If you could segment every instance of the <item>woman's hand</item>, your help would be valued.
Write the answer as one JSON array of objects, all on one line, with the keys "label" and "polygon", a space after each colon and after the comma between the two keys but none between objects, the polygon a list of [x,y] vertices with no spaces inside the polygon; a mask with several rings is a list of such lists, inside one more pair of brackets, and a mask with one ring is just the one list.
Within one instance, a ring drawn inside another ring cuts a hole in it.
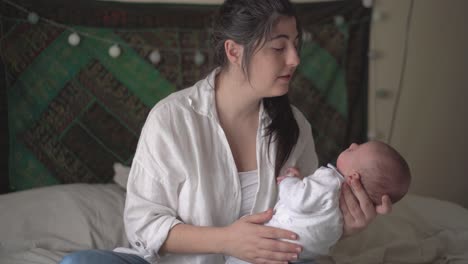
[{"label": "woman's hand", "polygon": [[278,239],[283,239],[296,240],[298,236],[294,233],[283,229],[265,226],[262,225],[273,217],[273,210],[270,209],[265,212],[243,217],[235,222],[231,225],[225,228],[226,240],[222,252],[223,254],[233,256],[252,263],[286,263],[297,259],[298,255],[302,250],[300,245],[280,240]]},{"label": "woman's hand", "polygon": [[381,204],[375,207],[362,186],[359,177],[353,176],[349,181],[342,183],[342,191],[340,197],[340,208],[344,218],[343,237],[349,236],[357,233],[365,229],[375,218],[378,214],[382,214],[382,215],[390,213],[392,209],[392,204],[388,195],[383,195]]}]

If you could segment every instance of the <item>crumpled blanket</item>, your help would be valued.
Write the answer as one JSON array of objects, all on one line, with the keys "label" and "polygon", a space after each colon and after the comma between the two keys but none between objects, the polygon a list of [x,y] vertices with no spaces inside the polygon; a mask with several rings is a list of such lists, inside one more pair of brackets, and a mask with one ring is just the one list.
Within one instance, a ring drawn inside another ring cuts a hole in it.
[{"label": "crumpled blanket", "polygon": [[322,258],[317,262],[324,264],[370,263],[374,264],[381,263],[429,263],[442,264],[449,263],[454,264],[468,263],[468,210],[452,203],[408,194],[404,199],[394,206],[394,210],[389,216],[379,216],[366,230],[359,234],[342,240],[333,248],[331,256]]}]

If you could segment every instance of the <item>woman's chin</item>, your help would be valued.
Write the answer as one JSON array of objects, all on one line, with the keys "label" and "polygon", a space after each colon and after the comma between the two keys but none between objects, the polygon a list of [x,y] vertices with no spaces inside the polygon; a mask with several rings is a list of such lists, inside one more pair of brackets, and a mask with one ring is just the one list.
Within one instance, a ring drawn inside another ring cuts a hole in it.
[{"label": "woman's chin", "polygon": [[279,87],[279,88],[275,90],[275,95],[273,97],[283,96],[284,95],[288,93],[289,91],[289,85],[287,85],[283,87]]}]

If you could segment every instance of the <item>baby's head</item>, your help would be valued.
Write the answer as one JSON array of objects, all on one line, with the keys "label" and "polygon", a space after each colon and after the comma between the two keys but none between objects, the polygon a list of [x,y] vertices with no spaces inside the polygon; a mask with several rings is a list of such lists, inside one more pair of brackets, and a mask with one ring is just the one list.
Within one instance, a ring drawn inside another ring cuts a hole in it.
[{"label": "baby's head", "polygon": [[362,184],[370,198],[375,205],[381,205],[381,196],[388,194],[393,204],[399,201],[408,191],[411,179],[410,170],[408,165],[402,156],[394,149],[390,146],[380,141],[370,141],[359,145],[354,143],[340,154],[337,160],[337,168],[340,173],[347,178],[354,175],[359,175]]}]

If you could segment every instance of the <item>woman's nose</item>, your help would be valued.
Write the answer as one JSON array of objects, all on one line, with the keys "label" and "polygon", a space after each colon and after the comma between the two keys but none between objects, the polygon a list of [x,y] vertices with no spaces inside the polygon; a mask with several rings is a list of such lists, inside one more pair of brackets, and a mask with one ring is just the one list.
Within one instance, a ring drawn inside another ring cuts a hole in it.
[{"label": "woman's nose", "polygon": [[300,58],[298,52],[296,48],[292,49],[291,48],[291,52],[289,52],[288,59],[287,63],[289,66],[296,67],[298,66],[300,62]]}]

